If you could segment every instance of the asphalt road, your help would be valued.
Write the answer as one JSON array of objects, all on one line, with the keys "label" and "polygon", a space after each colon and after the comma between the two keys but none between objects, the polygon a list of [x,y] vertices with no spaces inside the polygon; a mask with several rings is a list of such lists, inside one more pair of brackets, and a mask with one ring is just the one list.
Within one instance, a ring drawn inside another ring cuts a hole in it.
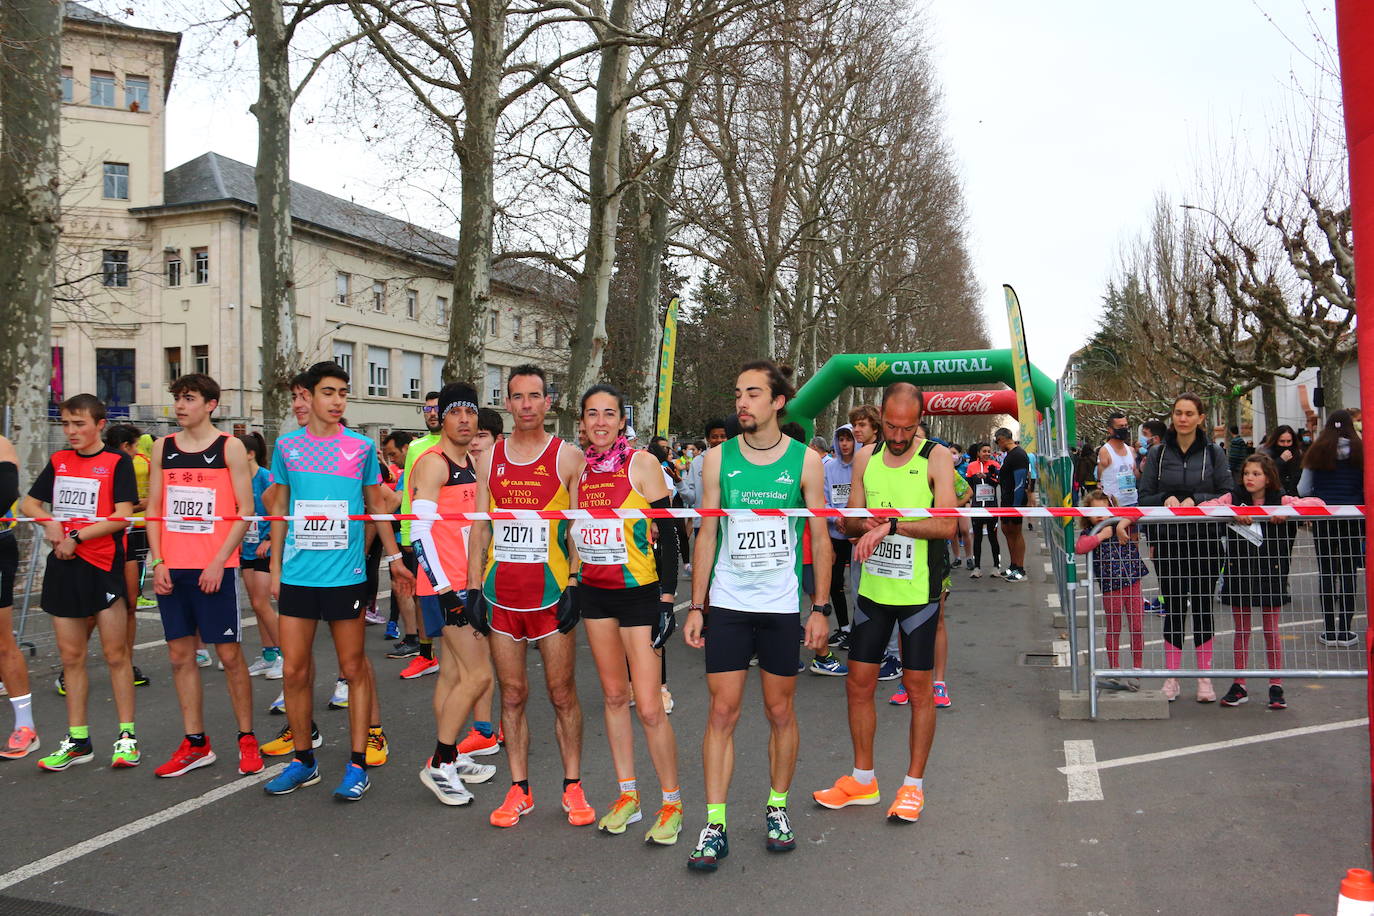
[{"label": "asphalt road", "polygon": [[[558,803],[560,771],[549,705],[537,691],[531,704],[531,779],[537,809],[513,830],[492,829],[486,819],[506,790],[504,757],[488,757],[502,769],[467,808],[442,808],[416,776],[432,745],[431,680],[400,682],[377,627],[368,631],[393,753],[363,802],[341,806],[328,797],[345,759],[346,713],[320,710],[322,784],[276,799],[236,774],[231,758],[174,780],[157,780],[150,771],[176,746],[181,730],[164,651],[154,646],[137,653],[154,684],[139,691],[139,734],[146,764],[131,772],[90,765],[56,775],[39,772],[32,758],[0,766],[0,800],[11,824],[0,844],[0,913],[162,913],[627,912],[754,913],[838,908],[937,914],[1330,914],[1343,869],[1369,864],[1368,733],[1347,723],[1365,715],[1363,681],[1291,682],[1286,712],[1195,705],[1186,691],[1165,722],[1063,722],[1055,716],[1064,670],[1022,667],[1021,653],[1046,651],[1053,636],[1045,583],[960,579],[949,608],[953,708],[942,711],[927,780],[927,809],[917,826],[891,826],[882,807],[827,811],[808,798],[850,767],[842,679],[802,675],[797,694],[803,744],[791,804],[799,848],[788,856],[767,853],[763,843],[767,730],[754,680],[738,733],[730,815],[731,854],[714,876],[691,873],[683,865],[705,816],[699,751],[707,700],[700,655],[675,639],[668,656],[688,822],[676,848],[645,847],[636,828],[615,839],[568,825]],[[1064,741],[1091,740],[1098,762],[1323,724],[1330,730],[1100,769],[1101,800],[1069,801]],[[600,814],[615,792],[591,656],[584,644],[579,659],[579,690],[586,718],[584,781]],[[904,772],[908,712],[884,703],[879,710],[878,776],[887,799]],[[49,649],[32,662],[38,720],[46,748],[56,746],[63,720],[62,701],[51,688],[55,660]],[[228,751],[234,730],[219,671],[206,669],[210,735]],[[98,751],[113,739],[114,715],[102,669],[96,670],[91,718]],[[649,799],[657,787],[638,733],[640,788]],[[279,685],[254,678],[258,708],[265,709]],[[319,671],[334,671],[330,644],[318,643]],[[262,715],[258,734],[271,738],[283,719]],[[155,639],[158,624],[149,622],[140,639]],[[19,871],[49,857],[47,870]],[[97,836],[101,848],[79,854]]]}]

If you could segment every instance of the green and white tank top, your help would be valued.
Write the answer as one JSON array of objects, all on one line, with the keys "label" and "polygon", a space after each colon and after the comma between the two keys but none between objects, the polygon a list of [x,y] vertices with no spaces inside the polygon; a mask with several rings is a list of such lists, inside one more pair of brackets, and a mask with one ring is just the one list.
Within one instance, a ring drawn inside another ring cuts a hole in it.
[{"label": "green and white tank top", "polygon": [[[709,604],[750,613],[800,613],[802,552],[800,547],[804,518],[755,516],[742,518],[722,518],[709,594]],[[724,443],[721,447],[720,481],[722,509],[767,509],[804,507],[801,484],[806,446],[792,440],[782,458],[769,465],[755,465],[743,455],[740,436]]]},{"label": "green and white tank top", "polygon": [[[946,569],[945,543],[898,535],[886,536],[863,566],[858,593],[877,603],[894,606],[920,606],[937,600]],[[931,508],[935,498],[929,479],[928,457],[934,446],[930,440],[923,440],[902,465],[894,468],[886,465],[881,447],[873,453],[865,469],[862,482],[868,508]]]}]

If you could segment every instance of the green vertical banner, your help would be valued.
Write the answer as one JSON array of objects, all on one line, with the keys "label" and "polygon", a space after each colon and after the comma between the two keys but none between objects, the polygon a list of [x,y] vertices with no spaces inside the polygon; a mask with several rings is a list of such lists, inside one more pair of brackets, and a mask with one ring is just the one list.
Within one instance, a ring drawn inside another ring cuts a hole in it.
[{"label": "green vertical banner", "polygon": [[1039,452],[1037,429],[1035,396],[1032,386],[1029,361],[1020,304],[1014,289],[1005,283],[1003,287],[1007,307],[1010,335],[1010,346],[1018,407],[1018,421],[1020,425],[1020,444],[1030,456]]},{"label": "green vertical banner", "polygon": [[679,299],[674,297],[669,303],[662,336],[657,401],[656,436],[668,437],[677,332],[677,323]]}]

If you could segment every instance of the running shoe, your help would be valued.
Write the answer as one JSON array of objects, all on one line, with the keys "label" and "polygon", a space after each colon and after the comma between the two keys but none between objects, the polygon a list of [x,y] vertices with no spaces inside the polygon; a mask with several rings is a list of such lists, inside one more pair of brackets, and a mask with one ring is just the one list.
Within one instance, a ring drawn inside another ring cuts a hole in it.
[{"label": "running shoe", "polygon": [[500,750],[500,744],[496,735],[486,736],[473,726],[465,738],[459,743],[458,748],[459,753],[471,756],[482,756],[498,754]]},{"label": "running shoe", "polygon": [[420,770],[420,781],[432,791],[441,803],[450,806],[463,806],[472,802],[474,795],[466,787],[456,771],[455,762],[435,766],[432,757],[428,764]]},{"label": "running shoe", "polygon": [[1161,690],[1168,702],[1174,702],[1179,694],[1181,689],[1177,679],[1172,677],[1166,679],[1163,684]]},{"label": "running shoe", "polygon": [[844,775],[839,778],[831,788],[813,792],[813,798],[820,806],[834,810],[853,805],[877,805],[880,801],[879,787],[876,778],[870,783],[861,783],[850,775]]},{"label": "running shoe", "polygon": [[279,650],[277,655],[269,664],[263,675],[266,680],[279,680],[283,678],[284,672],[284,662]]},{"label": "running shoe", "polygon": [[409,636],[396,642],[393,646],[386,654],[387,658],[397,659],[410,658],[419,655],[420,650],[418,639],[412,640]]},{"label": "running shoe", "polygon": [[974,579],[978,579],[983,577],[983,573],[981,569],[975,566],[970,572],[969,577]]},{"label": "running shoe", "polygon": [[506,797],[502,804],[491,813],[490,822],[493,826],[506,828],[515,826],[523,815],[528,814],[533,810],[532,794],[514,783],[510,788]]},{"label": "running shoe", "polygon": [[[266,756],[284,756],[294,753],[295,748],[292,731],[288,725],[282,729],[276,738],[260,746],[261,753]],[[322,735],[312,722],[311,741],[312,750],[321,747],[323,743]]]},{"label": "running shoe", "polygon": [[1210,678],[1199,678],[1197,682],[1197,690],[1196,699],[1198,703],[1207,703],[1216,702],[1217,698],[1213,687]]},{"label": "running shoe", "polygon": [[370,787],[370,782],[366,769],[350,762],[346,767],[343,777],[339,786],[333,793],[333,797],[336,801],[349,802],[360,800]]},{"label": "running shoe", "polygon": [[1246,686],[1233,682],[1227,692],[1220,700],[1220,705],[1224,707],[1237,707],[1248,702],[1248,692]]},{"label": "running shoe", "polygon": [[661,696],[665,714],[671,715],[675,707],[675,701],[672,695],[666,685],[661,685]]},{"label": "running shoe", "polygon": [[713,872],[717,870],[718,862],[729,855],[727,835],[723,825],[708,824],[700,833],[697,846],[690,855],[687,864],[690,869],[701,871]]},{"label": "running shoe", "polygon": [[654,819],[654,823],[646,833],[644,842],[651,844],[668,846],[675,845],[682,828],[683,814],[683,805],[679,803],[663,803]]},{"label": "running shoe", "polygon": [[966,568],[972,571],[975,567],[975,562],[972,557],[968,557],[965,561]]},{"label": "running shoe", "polygon": [[39,768],[47,771],[58,772],[66,769],[71,766],[89,763],[94,759],[93,747],[89,740],[78,742],[68,734],[61,741],[58,748],[54,753],[42,758],[38,762]]},{"label": "running shoe", "polygon": [[439,663],[437,659],[427,659],[422,656],[416,655],[411,661],[400,673],[400,679],[417,679],[427,675],[433,675],[439,673]]},{"label": "running shoe", "polygon": [[401,634],[397,622],[388,620],[383,636],[387,640],[396,640],[401,638]]},{"label": "running shoe", "polygon": [[934,700],[934,704],[936,708],[948,708],[952,706],[952,702],[945,682],[936,681],[933,686]]},{"label": "running shoe", "polygon": [[892,655],[885,655],[881,664],[878,677],[879,681],[889,681],[899,679],[902,675],[901,661]]},{"label": "running shoe", "polygon": [[239,739],[239,760],[238,771],[240,775],[251,775],[262,771],[265,766],[257,739],[253,734],[246,734]]},{"label": "running shoe", "polygon": [[283,771],[264,785],[264,791],[270,795],[283,795],[290,794],[300,788],[316,785],[320,780],[319,770],[317,765],[308,766],[297,759],[293,759]]},{"label": "running shoe", "polygon": [[600,820],[597,825],[599,830],[613,835],[619,835],[624,833],[628,825],[639,822],[642,818],[637,793],[622,792],[610,809]]},{"label": "running shoe", "polygon": [[65,679],[65,673],[61,672],[55,682],[55,687],[58,694],[64,697],[66,696]]},{"label": "running shoe", "polygon": [[349,705],[349,686],[347,681],[342,678],[337,678],[334,690],[328,705],[328,709],[338,710],[347,709]]},{"label": "running shoe", "polygon": [[888,820],[894,823],[904,822],[913,823],[919,820],[924,804],[924,796],[922,788],[912,785],[903,785],[898,789],[896,797],[887,814]]},{"label": "running shoe", "polygon": [[766,849],[771,852],[789,852],[795,849],[796,845],[795,835],[791,827],[786,808],[769,806],[766,813]]},{"label": "running shoe", "polygon": [[1160,616],[1164,616],[1166,612],[1164,603],[1161,599],[1155,598],[1144,602],[1144,611],[1148,613],[1153,613]]},{"label": "running shoe", "polygon": [[595,820],[594,810],[587,800],[580,781],[567,786],[563,792],[562,803],[563,810],[567,813],[569,823],[574,826],[586,826],[592,824]]},{"label": "running shoe", "polygon": [[380,625],[388,622],[388,618],[378,610],[376,600],[370,602],[365,614],[366,625]]},{"label": "running shoe", "polygon": [[208,740],[201,746],[194,746],[188,738],[184,738],[179,746],[168,761],[154,770],[156,776],[164,778],[176,777],[197,768],[212,765],[217,759]]},{"label": "running shoe", "polygon": [[387,761],[389,756],[389,746],[384,732],[380,729],[369,729],[365,751],[365,759],[368,767],[375,767],[384,765]]},{"label": "running shoe", "polygon": [[111,764],[112,768],[130,768],[137,767],[141,761],[141,756],[135,736],[127,732],[121,732],[119,737],[114,742]]},{"label": "running shoe", "polygon": [[196,652],[196,663],[199,668],[209,668],[212,663],[209,651],[205,649],[198,649]]},{"label": "running shoe", "polygon": [[250,677],[256,677],[264,674],[273,665],[263,656],[261,656],[247,667],[248,673]]},{"label": "running shoe", "polygon": [[1335,645],[1343,647],[1351,647],[1358,644],[1358,635],[1350,631],[1344,631],[1336,634]]},{"label": "running shoe", "polygon": [[490,765],[477,763],[469,756],[460,752],[454,764],[456,773],[461,780],[467,783],[476,784],[485,783],[495,775],[497,767]]},{"label": "running shoe", "polygon": [[838,651],[848,653],[850,646],[850,631],[846,630],[841,633],[839,642],[834,646]]},{"label": "running shoe", "polygon": [[897,690],[889,699],[889,704],[899,706],[905,706],[909,705],[909,694],[905,685],[901,685]]},{"label": "running shoe", "polygon": [[269,714],[274,715],[285,715],[284,692],[279,692],[278,696],[269,707]]},{"label": "running shoe", "polygon": [[41,743],[34,729],[25,726],[17,729],[12,732],[4,749],[0,751],[0,759],[20,759],[39,749]]},{"label": "running shoe", "polygon": [[140,595],[136,600],[136,609],[144,609],[157,608],[158,604],[155,598],[150,598]]},{"label": "running shoe", "polygon": [[832,652],[824,657],[816,656],[811,662],[808,669],[813,675],[830,676],[847,676],[848,668],[841,662],[836,654]]},{"label": "running shoe", "polygon": [[132,666],[134,683],[136,687],[141,687],[149,685],[149,679],[137,665]]},{"label": "running shoe", "polygon": [[1267,709],[1276,711],[1288,708],[1282,687],[1278,685],[1269,685]]}]

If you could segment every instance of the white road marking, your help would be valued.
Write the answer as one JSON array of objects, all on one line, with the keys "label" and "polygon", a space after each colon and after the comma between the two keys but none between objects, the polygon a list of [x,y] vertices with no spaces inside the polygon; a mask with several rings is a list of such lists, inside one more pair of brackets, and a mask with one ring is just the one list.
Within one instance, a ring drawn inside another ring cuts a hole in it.
[{"label": "white road marking", "polygon": [[1060,770],[1067,774],[1068,802],[1104,800],[1095,754],[1094,741],[1089,740],[1065,740],[1064,749],[1066,766]]},{"label": "white road marking", "polygon": [[1056,592],[1052,592],[1046,595],[1046,606],[1052,608],[1057,608],[1061,607],[1061,604],[1059,596]]},{"label": "white road marking", "polygon": [[1367,717],[1283,730],[1197,745],[1097,762],[1087,761],[1074,762],[1068,755],[1069,744],[1086,742],[1065,742],[1067,765],[1059,770],[1069,777],[1071,800],[1074,776],[1090,770],[1096,773],[1100,770],[1156,761],[1282,739],[1366,726],[1370,723]]},{"label": "white road marking", "polygon": [[236,779],[201,795],[141,818],[13,870],[0,876],[0,891],[62,866],[81,857],[129,838],[186,814],[207,806],[223,798],[267,781],[285,768],[286,764],[278,764],[266,769],[261,773]]}]

